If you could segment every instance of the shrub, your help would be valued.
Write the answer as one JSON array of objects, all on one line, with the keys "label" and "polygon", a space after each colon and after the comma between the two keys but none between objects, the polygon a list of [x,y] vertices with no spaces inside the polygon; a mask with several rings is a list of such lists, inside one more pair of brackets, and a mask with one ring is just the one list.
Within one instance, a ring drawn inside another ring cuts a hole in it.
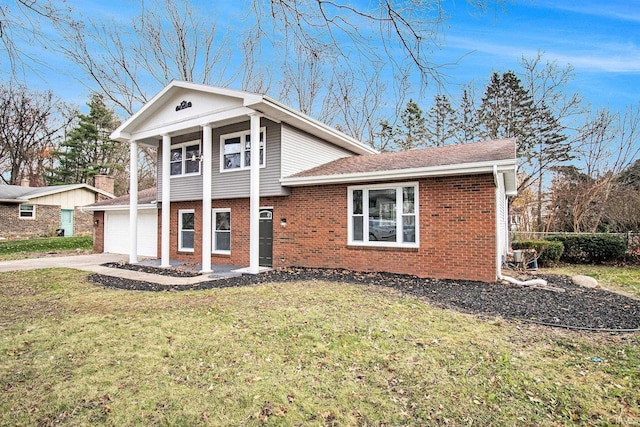
[{"label": "shrub", "polygon": [[562,261],[570,263],[578,263],[597,264],[624,259],[627,248],[625,241],[622,237],[611,235],[601,234],[597,235],[593,234],[587,234],[583,235],[554,235],[544,238],[548,241],[561,242],[564,246],[564,252],[561,258]]},{"label": "shrub", "polygon": [[512,248],[517,250],[520,249],[535,249],[538,256],[538,264],[541,266],[552,266],[558,263],[564,251],[564,247],[562,243],[548,240],[524,240],[520,241],[514,241],[512,244]]}]

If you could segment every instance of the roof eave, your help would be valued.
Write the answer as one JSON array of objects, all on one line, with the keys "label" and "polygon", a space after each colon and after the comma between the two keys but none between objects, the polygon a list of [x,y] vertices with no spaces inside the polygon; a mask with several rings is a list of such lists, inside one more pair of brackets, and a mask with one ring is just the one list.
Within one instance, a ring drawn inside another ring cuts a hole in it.
[{"label": "roof eave", "polygon": [[[118,205],[96,206],[91,206],[91,205],[79,208],[84,212],[108,211],[125,210],[129,210],[130,206],[129,203],[125,205]],[[139,204],[138,207],[139,210],[153,209],[157,209],[157,204],[154,202],[150,203],[144,204]]]},{"label": "roof eave", "polygon": [[[322,176],[281,178],[280,182],[284,186],[296,187],[300,186],[323,185],[345,183],[356,183],[378,181],[387,181],[427,177],[490,174],[494,173],[494,165],[499,173],[505,173],[508,182],[515,181],[515,160],[509,159],[478,163],[468,163],[455,165],[433,166],[429,167],[381,171],[358,173],[326,175]],[[507,191],[512,191],[511,185],[509,185]],[[509,176],[513,173],[513,179]]]}]

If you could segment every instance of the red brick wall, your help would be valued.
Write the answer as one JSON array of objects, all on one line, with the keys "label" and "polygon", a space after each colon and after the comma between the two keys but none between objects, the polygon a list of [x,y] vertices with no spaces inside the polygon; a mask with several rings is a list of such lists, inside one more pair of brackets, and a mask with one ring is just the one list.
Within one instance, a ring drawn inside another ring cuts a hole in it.
[{"label": "red brick wall", "polygon": [[94,224],[98,224],[93,226],[93,251],[96,253],[104,253],[104,211],[94,211],[93,216]]},{"label": "red brick wall", "polygon": [[[347,185],[339,185],[293,188],[289,197],[262,198],[260,206],[273,208],[274,233],[273,248],[274,268],[290,266],[342,268],[360,271],[382,271],[436,278],[467,279],[496,281],[495,190],[492,175],[424,179],[419,181],[420,248],[388,248],[347,246]],[[175,259],[201,261],[202,206],[200,202],[181,202],[171,204],[171,225],[170,258]],[[249,199],[213,200],[212,208],[231,208],[232,256],[212,255],[212,262],[247,266],[249,261]],[[195,209],[195,249],[193,253],[178,252],[177,231],[179,209]],[[287,218],[286,228],[280,227],[280,218]],[[158,240],[160,248],[161,237],[159,233]]]}]

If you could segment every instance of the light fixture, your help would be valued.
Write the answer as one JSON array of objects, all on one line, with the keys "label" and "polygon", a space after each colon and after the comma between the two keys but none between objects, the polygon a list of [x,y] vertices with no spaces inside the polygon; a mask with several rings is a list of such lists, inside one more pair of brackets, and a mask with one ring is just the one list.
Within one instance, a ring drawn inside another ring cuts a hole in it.
[{"label": "light fixture", "polygon": [[284,228],[286,227],[287,223],[287,222],[286,218],[281,218],[280,223],[281,227]]}]

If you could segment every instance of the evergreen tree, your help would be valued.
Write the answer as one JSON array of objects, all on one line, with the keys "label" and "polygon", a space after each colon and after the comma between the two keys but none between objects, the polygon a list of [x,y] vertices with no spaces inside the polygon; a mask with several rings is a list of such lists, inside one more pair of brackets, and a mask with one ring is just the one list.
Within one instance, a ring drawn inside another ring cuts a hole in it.
[{"label": "evergreen tree", "polygon": [[477,114],[475,104],[471,94],[468,89],[464,89],[461,99],[459,109],[457,110],[454,125],[456,130],[455,137],[458,143],[466,143],[473,142],[480,138],[478,134]]},{"label": "evergreen tree", "polygon": [[497,73],[493,73],[489,84],[486,89],[478,115],[479,124],[483,130],[484,137],[491,139],[516,138],[518,145],[518,156],[529,160],[532,155],[532,149],[534,145],[532,138],[532,125],[535,115],[532,98],[522,85],[518,77],[511,70],[501,76]]},{"label": "evergreen tree", "polygon": [[422,111],[415,101],[410,99],[402,113],[401,120],[403,125],[396,140],[396,144],[400,150],[409,150],[426,144],[427,138],[426,121]]},{"label": "evergreen tree", "polygon": [[374,148],[382,152],[393,151],[395,147],[394,146],[398,137],[398,129],[394,127],[386,120],[382,120],[380,123],[380,131],[375,134],[375,140],[378,142],[374,144]]},{"label": "evergreen tree", "polygon": [[443,146],[453,141],[456,128],[455,113],[447,96],[443,94],[439,94],[434,97],[434,102],[427,114],[425,127],[427,135],[427,139],[431,145],[438,146]]},{"label": "evergreen tree", "polygon": [[56,165],[50,172],[47,180],[50,185],[77,183],[93,184],[93,176],[100,174],[114,175],[118,171],[122,171],[127,161],[128,151],[126,145],[109,139],[109,134],[120,124],[115,113],[106,106],[102,95],[93,94],[88,105],[90,110],[88,115],[82,114],[77,114],[77,125],[68,133],[64,142],[60,145],[60,149],[53,153]]}]

